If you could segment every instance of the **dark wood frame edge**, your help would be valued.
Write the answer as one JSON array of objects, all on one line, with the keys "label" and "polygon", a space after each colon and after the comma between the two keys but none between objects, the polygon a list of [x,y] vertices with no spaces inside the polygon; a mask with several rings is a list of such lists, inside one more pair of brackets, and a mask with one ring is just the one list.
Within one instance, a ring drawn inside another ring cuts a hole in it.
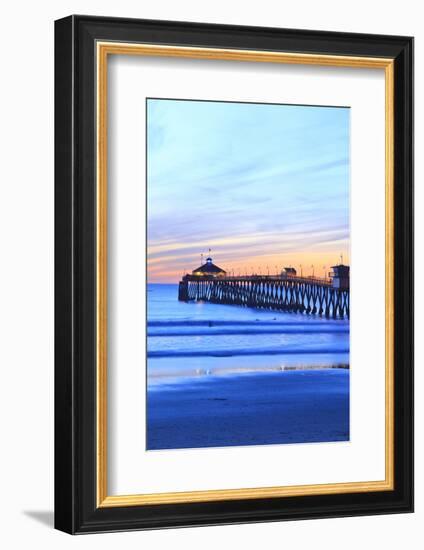
[{"label": "dark wood frame edge", "polygon": [[[81,533],[205,525],[407,512],[413,511],[413,38],[405,37],[187,23],[78,16],[71,16],[55,22],[55,513],[55,527],[71,534]],[[395,491],[339,495],[329,495],[116,508],[96,508],[95,357],[95,299],[96,295],[95,234],[95,79],[94,66],[95,40],[135,41],[209,47],[245,48],[325,54],[395,58],[395,407]]]}]

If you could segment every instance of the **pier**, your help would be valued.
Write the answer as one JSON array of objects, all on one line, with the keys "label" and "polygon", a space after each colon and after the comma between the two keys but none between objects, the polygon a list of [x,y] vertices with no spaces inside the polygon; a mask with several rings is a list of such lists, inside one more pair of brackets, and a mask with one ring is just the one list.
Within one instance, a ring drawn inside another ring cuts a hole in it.
[{"label": "pier", "polygon": [[178,298],[181,302],[200,301],[218,304],[234,305],[280,311],[324,316],[328,318],[338,319],[349,318],[349,267],[341,265],[333,267],[332,277],[328,279],[298,276],[294,270],[287,269],[285,274],[270,276],[253,275],[237,276],[231,276],[213,264],[209,257],[207,262],[191,274],[184,275],[179,283]]}]

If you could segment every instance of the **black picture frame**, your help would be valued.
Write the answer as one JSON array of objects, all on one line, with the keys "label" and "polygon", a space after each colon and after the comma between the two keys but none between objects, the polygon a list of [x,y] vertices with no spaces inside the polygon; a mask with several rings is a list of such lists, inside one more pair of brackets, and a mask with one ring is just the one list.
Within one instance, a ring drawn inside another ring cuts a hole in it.
[{"label": "black picture frame", "polygon": [[[172,22],[72,15],[55,22],[55,528],[73,534],[140,529],[256,522],[407,512],[413,511],[413,39],[408,37]],[[369,492],[139,506],[97,507],[96,490],[96,161],[95,45],[98,40],[161,44],[293,52],[341,56],[380,57],[394,59],[394,318],[394,490]]]}]

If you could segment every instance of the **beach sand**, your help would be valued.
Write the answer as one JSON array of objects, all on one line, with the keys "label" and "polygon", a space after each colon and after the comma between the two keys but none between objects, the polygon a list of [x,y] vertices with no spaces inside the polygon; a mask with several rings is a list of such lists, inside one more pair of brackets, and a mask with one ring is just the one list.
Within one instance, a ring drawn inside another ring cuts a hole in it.
[{"label": "beach sand", "polygon": [[324,369],[315,370],[257,373],[246,373],[241,375],[205,376],[181,382],[149,386],[147,402],[147,450],[212,447],[342,441],[349,440],[349,369]]}]

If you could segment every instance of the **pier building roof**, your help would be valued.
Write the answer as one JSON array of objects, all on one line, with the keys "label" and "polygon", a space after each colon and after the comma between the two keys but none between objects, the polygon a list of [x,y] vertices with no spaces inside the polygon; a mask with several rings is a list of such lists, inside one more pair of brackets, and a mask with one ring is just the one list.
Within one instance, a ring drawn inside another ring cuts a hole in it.
[{"label": "pier building roof", "polygon": [[227,272],[221,268],[213,263],[211,257],[208,257],[205,263],[193,271],[192,274],[198,276],[207,275],[220,276],[218,275],[225,276]]}]

